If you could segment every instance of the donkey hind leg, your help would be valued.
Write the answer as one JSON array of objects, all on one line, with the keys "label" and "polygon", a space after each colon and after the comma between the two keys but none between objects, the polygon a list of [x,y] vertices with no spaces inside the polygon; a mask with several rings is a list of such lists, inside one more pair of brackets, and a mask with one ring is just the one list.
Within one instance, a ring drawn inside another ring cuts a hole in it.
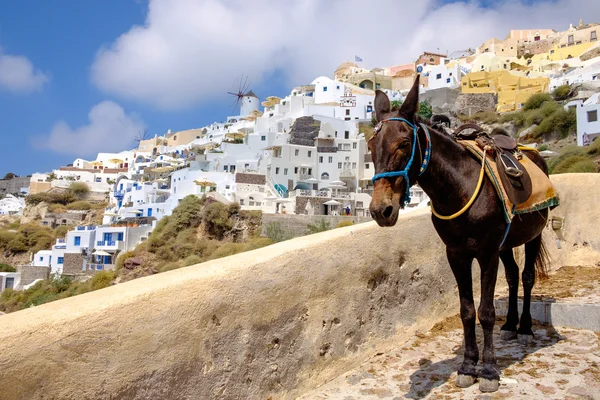
[{"label": "donkey hind leg", "polygon": [[465,350],[463,363],[459,369],[456,381],[456,385],[463,388],[471,386],[475,381],[475,377],[477,376],[476,367],[479,357],[479,352],[476,341],[475,330],[476,317],[472,287],[472,273],[471,269],[473,257],[467,256],[458,252],[447,249],[447,257],[458,286],[460,301],[460,314],[463,326]]},{"label": "donkey hind leg", "polygon": [[496,284],[499,256],[498,251],[491,254],[485,254],[477,258],[481,268],[481,294],[480,305],[478,311],[479,320],[483,330],[484,341],[483,358],[483,367],[480,374],[479,390],[483,392],[493,392],[498,390],[499,384],[499,374],[493,340],[493,332],[495,321],[494,293]]},{"label": "donkey hind leg", "polygon": [[542,235],[540,235],[525,244],[525,266],[522,274],[523,290],[524,294],[523,299],[523,308],[518,331],[517,330],[519,343],[525,344],[529,344],[533,341],[532,320],[530,312],[531,293],[534,285],[536,276],[535,267],[536,260],[541,250],[542,242]]},{"label": "donkey hind leg", "polygon": [[500,251],[500,257],[504,265],[506,278],[509,288],[509,298],[506,322],[501,328],[501,338],[504,340],[512,340],[517,339],[518,311],[518,297],[519,275],[519,269],[514,257],[512,249]]}]

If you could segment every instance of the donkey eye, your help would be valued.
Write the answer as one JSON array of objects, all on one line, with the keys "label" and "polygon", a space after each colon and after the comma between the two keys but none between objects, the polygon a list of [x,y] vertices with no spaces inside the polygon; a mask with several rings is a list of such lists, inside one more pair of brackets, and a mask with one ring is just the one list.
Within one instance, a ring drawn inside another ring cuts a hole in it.
[{"label": "donkey eye", "polygon": [[410,142],[408,141],[403,141],[398,144],[398,150],[402,150],[410,146]]}]

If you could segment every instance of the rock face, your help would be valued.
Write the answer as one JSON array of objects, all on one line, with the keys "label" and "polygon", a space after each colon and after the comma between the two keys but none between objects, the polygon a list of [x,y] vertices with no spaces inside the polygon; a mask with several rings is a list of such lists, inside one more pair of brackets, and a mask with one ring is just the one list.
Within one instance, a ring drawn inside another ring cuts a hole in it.
[{"label": "rock face", "polygon": [[290,143],[298,145],[313,146],[314,144],[314,139],[318,136],[320,129],[320,121],[316,120],[312,117],[308,116],[297,118],[291,128],[290,135]]},{"label": "rock face", "polygon": [[[383,229],[372,222],[295,239],[257,250],[131,281],[100,290],[31,308],[0,317],[0,354],[2,399],[218,399],[263,398],[292,399],[338,376],[373,356],[414,335],[417,330],[426,331],[443,318],[458,313],[459,305],[455,281],[446,260],[444,247],[433,228],[429,209],[400,216],[395,227]],[[563,202],[551,214],[565,218],[561,250],[555,247],[556,236],[550,227],[543,233],[554,265],[595,265],[600,257],[600,237],[596,226],[600,216],[600,207],[589,207],[600,184],[600,174],[565,174],[552,177]],[[478,283],[477,269],[473,280]]]},{"label": "rock face", "polygon": [[48,203],[42,202],[34,206],[28,205],[23,209],[23,214],[20,221],[21,224],[25,224],[40,220],[46,217],[48,210]]},{"label": "rock face", "polygon": [[519,138],[523,138],[529,136],[535,129],[539,125],[534,124],[531,126],[519,133]]},{"label": "rock face", "polygon": [[497,103],[497,96],[492,93],[476,93],[472,94],[460,94],[457,98],[454,107],[456,114],[460,114],[470,116],[478,112],[495,111]]}]

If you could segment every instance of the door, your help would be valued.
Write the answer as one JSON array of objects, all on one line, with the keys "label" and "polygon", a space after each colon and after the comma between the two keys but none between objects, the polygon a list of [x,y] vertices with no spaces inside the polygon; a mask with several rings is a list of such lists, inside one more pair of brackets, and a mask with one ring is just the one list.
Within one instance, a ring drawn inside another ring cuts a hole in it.
[{"label": "door", "polygon": [[123,241],[123,232],[119,232],[117,235],[117,241]]},{"label": "door", "polygon": [[149,217],[153,216],[152,215],[152,208],[148,208],[147,215]]},{"label": "door", "polygon": [[108,242],[104,244],[108,244],[112,239],[112,234],[110,233],[104,233],[104,234],[103,238],[104,242]]},{"label": "door", "polygon": [[12,277],[6,277],[5,280],[5,289],[12,289],[14,286],[14,278]]}]

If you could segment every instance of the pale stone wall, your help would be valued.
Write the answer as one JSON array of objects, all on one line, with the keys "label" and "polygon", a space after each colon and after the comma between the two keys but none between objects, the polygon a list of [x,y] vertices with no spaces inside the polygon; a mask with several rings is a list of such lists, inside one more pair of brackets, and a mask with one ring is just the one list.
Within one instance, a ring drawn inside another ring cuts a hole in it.
[{"label": "pale stone wall", "polygon": [[[299,238],[257,250],[135,280],[90,293],[46,304],[0,317],[0,383],[3,399],[244,399],[265,398],[290,399],[337,376],[420,329],[426,330],[443,317],[457,313],[459,307],[455,282],[445,259],[444,247],[432,228],[429,211],[425,209],[401,216],[394,228],[380,228],[373,222]],[[600,256],[600,239],[595,224],[600,218],[600,208],[591,205],[600,182],[600,174],[571,174],[552,177],[564,203],[553,214],[565,216],[564,240],[559,251],[554,244],[554,234],[550,229],[545,233],[548,246],[557,266],[563,263],[596,263]]]},{"label": "pale stone wall", "polygon": [[30,266],[19,266],[17,271],[21,273],[21,281],[20,286],[22,287],[32,283],[33,282],[38,279],[48,279],[50,272],[50,267]]},{"label": "pale stone wall", "polygon": [[[307,216],[309,215],[273,214],[266,214],[262,213],[262,223],[261,227],[263,236],[266,236],[266,229],[269,224],[275,223],[279,223],[283,230],[292,237],[297,237],[306,235],[307,231],[307,225],[319,223],[323,219],[328,222],[331,228],[335,228],[340,222],[347,221],[351,221],[356,224],[372,221],[372,217],[340,216],[318,215]],[[330,199],[320,199],[326,201]]]}]

